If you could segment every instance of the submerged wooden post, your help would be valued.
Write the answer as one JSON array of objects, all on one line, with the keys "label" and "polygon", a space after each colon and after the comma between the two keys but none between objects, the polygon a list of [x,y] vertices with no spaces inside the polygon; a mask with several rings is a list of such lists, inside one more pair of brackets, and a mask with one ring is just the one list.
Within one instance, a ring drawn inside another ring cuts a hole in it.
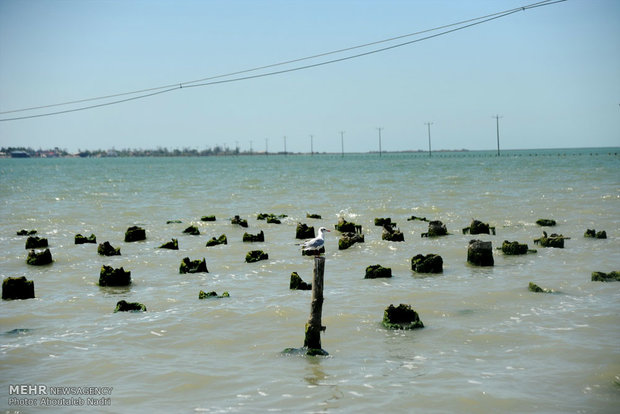
[{"label": "submerged wooden post", "polygon": [[307,355],[327,355],[328,353],[321,348],[321,342],[320,333],[326,329],[322,324],[321,320],[322,314],[323,296],[324,276],[325,256],[316,256],[314,259],[314,270],[312,286],[311,303],[311,310],[309,319],[305,327],[305,334],[304,347],[307,347]]}]

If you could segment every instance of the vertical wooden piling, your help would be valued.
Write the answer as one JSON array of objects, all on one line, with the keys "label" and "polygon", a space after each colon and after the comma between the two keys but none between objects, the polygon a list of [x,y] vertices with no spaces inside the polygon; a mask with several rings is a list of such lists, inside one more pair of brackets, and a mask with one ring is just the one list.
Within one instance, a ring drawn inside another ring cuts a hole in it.
[{"label": "vertical wooden piling", "polygon": [[322,324],[321,320],[322,314],[323,297],[324,275],[325,257],[317,255],[314,259],[314,270],[312,286],[311,303],[311,310],[309,319],[305,327],[305,336],[304,345],[308,350],[308,354],[315,355],[325,355],[328,353],[322,350],[321,343],[320,333],[326,329]]}]

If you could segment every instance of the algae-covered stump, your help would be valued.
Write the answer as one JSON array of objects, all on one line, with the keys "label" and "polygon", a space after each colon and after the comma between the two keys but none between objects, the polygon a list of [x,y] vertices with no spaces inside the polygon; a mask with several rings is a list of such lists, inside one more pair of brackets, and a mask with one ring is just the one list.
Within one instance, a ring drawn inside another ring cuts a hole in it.
[{"label": "algae-covered stump", "polygon": [[356,224],[352,222],[347,222],[343,217],[339,218],[338,222],[335,226],[335,229],[341,232],[360,233],[361,235],[362,231],[362,226]]},{"label": "algae-covered stump", "polygon": [[93,234],[87,237],[80,234],[76,234],[74,238],[74,244],[88,244],[86,243],[96,244],[96,236]]},{"label": "algae-covered stump", "polygon": [[595,271],[596,272],[592,272],[591,279],[593,281],[609,282],[614,281],[620,281],[620,271],[613,271],[609,273],[607,273]]},{"label": "algae-covered stump", "polygon": [[239,215],[235,215],[231,220],[231,224],[235,224],[240,226],[246,228],[248,227],[248,223],[246,219],[242,219]]},{"label": "algae-covered stump", "polygon": [[303,223],[298,223],[296,229],[296,239],[311,239],[316,237],[315,234],[315,230],[313,226],[308,226],[307,224]]},{"label": "algae-covered stump", "polygon": [[245,232],[242,238],[243,243],[244,242],[265,242],[264,233],[262,230],[260,232],[254,235],[249,233]]},{"label": "algae-covered stump", "polygon": [[481,234],[491,234],[495,235],[495,227],[489,226],[489,224],[473,219],[470,226],[462,229],[463,235],[468,233],[472,235]]},{"label": "algae-covered stump", "polygon": [[598,232],[594,229],[587,229],[585,233],[584,232],[584,237],[589,238],[606,239],[607,237],[606,231],[600,231]]},{"label": "algae-covered stump", "polygon": [[197,226],[192,225],[183,230],[183,234],[196,235],[200,235],[200,232]]},{"label": "algae-covered stump", "polygon": [[391,223],[391,218],[375,218],[374,221],[374,225],[377,226],[391,226],[392,222]]},{"label": "algae-covered stump", "polygon": [[216,221],[216,219],[215,215],[210,215],[206,216],[202,216],[201,218],[201,221],[210,222]]},{"label": "algae-covered stump", "polygon": [[443,236],[448,234],[447,228],[445,224],[438,220],[429,221],[428,230],[426,233],[422,233],[420,237],[436,237]]},{"label": "algae-covered stump", "polygon": [[401,304],[396,308],[392,303],[384,311],[383,321],[382,322],[383,326],[389,329],[398,329],[409,330],[423,328],[424,324],[420,319],[418,313],[409,306],[411,305]]},{"label": "algae-covered stump", "polygon": [[124,241],[127,242],[141,241],[146,239],[146,233],[144,229],[138,226],[131,226],[126,230],[125,235]]},{"label": "algae-covered stump", "polygon": [[131,284],[131,271],[125,271],[123,267],[119,268],[113,268],[109,266],[103,265],[100,272],[99,282],[99,286],[112,286],[116,287],[121,286],[127,286]]},{"label": "algae-covered stump", "polygon": [[529,282],[528,289],[529,291],[537,293],[555,293],[552,289],[542,288],[536,284],[532,282]]},{"label": "algae-covered stump", "polygon": [[225,246],[227,243],[227,238],[225,234],[223,234],[219,236],[219,238],[212,237],[206,244],[206,247],[210,247],[212,246],[224,244]]},{"label": "algae-covered stump", "polygon": [[356,243],[364,243],[364,235],[360,233],[344,232],[341,237],[338,241],[338,246],[339,250],[343,250],[347,249]]},{"label": "algae-covered stump", "polygon": [[510,242],[506,240],[502,243],[501,251],[506,255],[520,255],[527,254],[529,249],[527,244],[522,244],[516,241]]},{"label": "algae-covered stump", "polygon": [[214,291],[209,292],[205,292],[201,289],[198,296],[199,299],[216,298],[227,298],[230,296],[228,292],[224,292],[221,296],[219,295]]},{"label": "algae-covered stump", "polygon": [[494,266],[494,260],[492,250],[492,242],[488,241],[475,240],[471,240],[468,245],[467,258],[467,262],[474,265],[479,266]]},{"label": "algae-covered stump", "polygon": [[124,300],[120,300],[122,301],[117,302],[116,309],[115,307],[114,313],[119,312],[146,312],[147,310],[145,305],[141,303],[137,302],[128,302]]},{"label": "algae-covered stump", "polygon": [[205,257],[201,260],[192,260],[188,257],[183,258],[179,268],[179,274],[194,273],[208,273]]},{"label": "algae-covered stump", "polygon": [[443,273],[443,260],[441,256],[436,254],[431,254],[425,255],[419,254],[411,258],[411,269],[418,273]]},{"label": "algae-covered stump", "polygon": [[543,232],[543,236],[538,239],[534,239],[534,244],[539,244],[543,247],[564,248],[564,240],[569,238],[562,235],[553,233],[549,235],[545,232]]},{"label": "algae-covered stump", "polygon": [[290,281],[289,288],[292,290],[311,290],[313,286],[309,283],[304,282],[297,272],[292,272],[290,277]]},{"label": "algae-covered stump", "polygon": [[404,242],[404,235],[399,229],[395,228],[395,223],[392,224],[384,225],[382,235],[382,240],[397,242]]},{"label": "algae-covered stump", "polygon": [[42,248],[48,247],[48,242],[47,238],[43,238],[36,236],[31,236],[27,238],[25,245],[25,249],[29,249]]},{"label": "algae-covered stump", "polygon": [[261,250],[252,250],[246,254],[245,261],[248,263],[252,263],[264,260],[268,260],[268,254]]},{"label": "algae-covered stump", "polygon": [[16,235],[21,236],[33,235],[37,233],[37,230],[28,230],[22,229],[18,231],[17,230]]},{"label": "algae-covered stump", "polygon": [[542,226],[551,227],[556,225],[556,221],[552,219],[539,219],[535,222],[540,226]]},{"label": "algae-covered stump", "polygon": [[365,279],[388,278],[392,278],[392,272],[391,268],[387,268],[378,264],[376,265],[372,265],[367,267],[365,273]]},{"label": "algae-covered stump", "polygon": [[308,213],[306,214],[306,218],[317,219],[322,219],[322,216],[318,214],[314,214]]},{"label": "algae-covered stump", "polygon": [[107,241],[105,241],[105,242],[98,245],[98,249],[97,250],[99,255],[108,256],[121,255],[120,248],[115,248]]},{"label": "algae-covered stump", "polygon": [[166,249],[177,250],[179,249],[178,244],[178,239],[172,238],[171,241],[164,243],[163,244],[159,246],[159,248]]},{"label": "algae-covered stump", "polygon": [[46,265],[52,263],[53,261],[51,253],[49,249],[46,249],[42,252],[36,252],[35,250],[31,250],[28,254],[26,261],[27,264],[37,266],[42,265]]},{"label": "algae-covered stump", "polygon": [[9,277],[3,280],[2,289],[2,299],[5,300],[26,299],[35,298],[34,282],[27,280],[25,276],[19,277]]}]

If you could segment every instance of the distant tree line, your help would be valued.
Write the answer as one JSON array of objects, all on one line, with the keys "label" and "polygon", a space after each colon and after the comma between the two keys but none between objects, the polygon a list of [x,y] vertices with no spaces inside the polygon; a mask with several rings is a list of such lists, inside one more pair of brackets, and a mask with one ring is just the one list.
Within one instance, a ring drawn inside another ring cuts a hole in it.
[{"label": "distant tree line", "polygon": [[241,152],[239,148],[231,149],[227,147],[216,146],[202,150],[187,148],[170,150],[165,147],[159,147],[156,149],[134,149],[84,150],[78,149],[77,153],[70,153],[65,149],[61,149],[57,147],[50,149],[35,149],[28,147],[4,147],[0,148],[0,155],[6,157],[10,157],[12,153],[25,153],[31,157],[113,157],[163,157],[200,156],[239,155],[248,155],[252,153],[248,152]]}]

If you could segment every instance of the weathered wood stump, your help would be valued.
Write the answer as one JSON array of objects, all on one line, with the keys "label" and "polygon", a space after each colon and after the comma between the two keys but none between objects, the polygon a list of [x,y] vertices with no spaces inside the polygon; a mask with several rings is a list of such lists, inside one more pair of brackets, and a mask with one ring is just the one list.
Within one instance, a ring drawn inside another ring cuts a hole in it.
[{"label": "weathered wood stump", "polygon": [[473,235],[480,234],[491,234],[495,235],[495,227],[489,226],[489,224],[474,219],[470,224],[470,226],[462,229],[463,234],[469,234]]},{"label": "weathered wood stump", "polygon": [[248,227],[248,223],[246,219],[242,219],[239,215],[235,215],[231,220],[231,224],[235,224],[240,226],[246,228]]},{"label": "weathered wood stump", "polygon": [[46,265],[52,263],[53,261],[51,253],[49,249],[46,249],[42,252],[36,252],[35,250],[31,250],[28,254],[26,261],[27,264],[37,266],[42,265]]},{"label": "weathered wood stump", "polygon": [[310,290],[312,289],[312,285],[303,281],[301,277],[299,276],[297,272],[292,272],[290,277],[290,281],[289,288],[292,290]]},{"label": "weathered wood stump", "polygon": [[2,285],[2,299],[7,300],[26,299],[35,298],[34,281],[28,281],[24,275],[20,277],[9,277],[4,279]]},{"label": "weathered wood stump", "polygon": [[43,238],[36,236],[31,236],[27,238],[25,245],[25,249],[29,249],[42,248],[48,247],[48,242],[47,238]]},{"label": "weathered wood stump", "polygon": [[207,240],[206,247],[207,247],[224,244],[225,246],[227,243],[227,238],[225,234],[223,234],[219,236],[219,238],[212,237],[208,242]]},{"label": "weathered wood stump", "polygon": [[316,356],[321,355],[329,355],[326,351],[322,349],[320,333],[326,329],[322,324],[322,307],[324,299],[323,296],[324,276],[325,256],[317,256],[314,260],[314,267],[311,300],[311,310],[309,319],[305,327],[305,333],[304,346],[307,350],[307,355]]},{"label": "weathered wood stump", "polygon": [[360,233],[345,232],[341,234],[341,237],[338,242],[338,246],[339,250],[343,250],[347,249],[356,243],[364,243],[364,235]]},{"label": "weathered wood stump", "polygon": [[183,230],[183,234],[194,235],[200,235],[200,232],[198,227],[194,225],[192,225]]},{"label": "weathered wood stump", "polygon": [[144,229],[138,226],[131,226],[126,230],[125,235],[124,241],[126,242],[130,242],[141,241],[146,239],[146,233]]},{"label": "weathered wood stump", "polygon": [[396,223],[387,224],[383,227],[382,236],[382,240],[397,242],[404,242],[404,234],[400,230],[395,227]]},{"label": "weathered wood stump", "polygon": [[387,268],[378,264],[376,265],[372,265],[367,267],[365,273],[365,279],[386,278],[392,278],[392,272],[391,268]]},{"label": "weathered wood stump", "polygon": [[200,290],[198,298],[200,299],[215,298],[226,298],[230,297],[229,293],[224,291],[222,295],[218,295],[215,291],[207,292],[202,291],[204,290]]},{"label": "weathered wood stump", "polygon": [[216,221],[216,216],[214,215],[210,215],[206,216],[202,216],[201,218],[201,221],[210,222]]},{"label": "weathered wood stump", "polygon": [[540,226],[544,226],[549,227],[554,226],[556,225],[556,221],[552,219],[539,219],[535,222]]},{"label": "weathered wood stump", "polygon": [[322,216],[318,214],[313,214],[307,213],[306,216],[306,218],[317,219],[322,219]]},{"label": "weathered wood stump", "polygon": [[506,255],[520,255],[527,254],[529,249],[527,244],[522,244],[516,241],[511,242],[504,240],[501,248],[502,252]]},{"label": "weathered wood stump", "polygon": [[205,257],[201,260],[192,260],[188,257],[183,258],[179,268],[179,274],[194,273],[208,273],[206,261]]},{"label": "weathered wood stump", "polygon": [[396,329],[409,330],[423,328],[424,326],[416,311],[412,309],[410,305],[400,304],[397,308],[392,304],[384,310],[384,314],[382,322],[383,326],[389,329]]},{"label": "weathered wood stump", "polygon": [[411,258],[411,269],[418,273],[443,273],[443,260],[441,256],[436,254],[429,254],[425,256],[421,254],[419,254]]},{"label": "weathered wood stump", "polygon": [[28,230],[22,229],[18,231],[17,230],[16,235],[21,236],[33,235],[37,233],[37,230]]},{"label": "weathered wood stump", "polygon": [[116,309],[115,307],[114,313],[119,312],[146,312],[147,310],[145,305],[141,303],[137,302],[128,302],[124,300],[120,300],[122,301],[117,302]]},{"label": "weathered wood stump", "polygon": [[596,272],[592,272],[591,279],[593,281],[609,282],[614,281],[620,281],[620,271],[613,271],[609,273],[607,273],[595,271]]},{"label": "weathered wood stump", "polygon": [[344,218],[340,217],[337,224],[335,225],[335,229],[341,232],[346,233],[344,232],[355,233],[362,233],[362,226],[356,224],[352,222],[347,222]]},{"label": "weathered wood stump", "polygon": [[93,234],[87,237],[80,234],[76,234],[74,238],[74,244],[85,244],[89,243],[96,244],[96,236]]},{"label": "weathered wood stump", "polygon": [[596,230],[594,229],[587,229],[585,233],[584,232],[584,237],[589,238],[606,239],[607,237],[606,231],[602,231],[596,232]]},{"label": "weathered wood stump", "polygon": [[315,232],[315,230],[313,226],[308,226],[307,224],[303,223],[298,223],[296,229],[296,239],[311,239],[316,237]]},{"label": "weathered wood stump", "polygon": [[115,248],[107,241],[105,241],[105,242],[98,245],[98,249],[97,250],[99,255],[108,256],[121,255],[120,248]]},{"label": "weathered wood stump", "polygon": [[246,232],[243,236],[242,239],[243,242],[265,242],[264,233],[262,230],[260,232],[254,235]]},{"label": "weathered wood stump", "polygon": [[426,233],[422,233],[420,237],[434,237],[443,236],[448,234],[447,228],[445,224],[438,220],[434,220],[429,222],[428,230]]},{"label": "weathered wood stump", "polygon": [[551,235],[547,235],[544,231],[542,238],[534,239],[534,244],[539,244],[543,247],[564,248],[564,240],[570,238],[562,236],[564,235],[552,233]]},{"label": "weathered wood stump", "polygon": [[166,242],[159,246],[159,248],[166,249],[177,250],[179,249],[178,244],[178,239],[172,238],[171,241]]},{"label": "weathered wood stump", "polygon": [[268,254],[261,250],[252,250],[246,254],[245,261],[248,263],[252,263],[264,260],[268,260]]},{"label": "weathered wood stump", "polygon": [[494,260],[492,250],[492,242],[488,241],[475,240],[471,240],[468,245],[467,258],[467,262],[474,265],[479,266],[494,266]]},{"label": "weathered wood stump", "polygon": [[555,293],[552,289],[542,288],[536,284],[532,282],[529,282],[528,289],[530,291],[537,293]]},{"label": "weathered wood stump", "polygon": [[125,271],[123,267],[119,268],[113,268],[109,266],[103,265],[100,271],[100,275],[98,284],[103,287],[108,286],[127,286],[131,284],[131,271]]}]

